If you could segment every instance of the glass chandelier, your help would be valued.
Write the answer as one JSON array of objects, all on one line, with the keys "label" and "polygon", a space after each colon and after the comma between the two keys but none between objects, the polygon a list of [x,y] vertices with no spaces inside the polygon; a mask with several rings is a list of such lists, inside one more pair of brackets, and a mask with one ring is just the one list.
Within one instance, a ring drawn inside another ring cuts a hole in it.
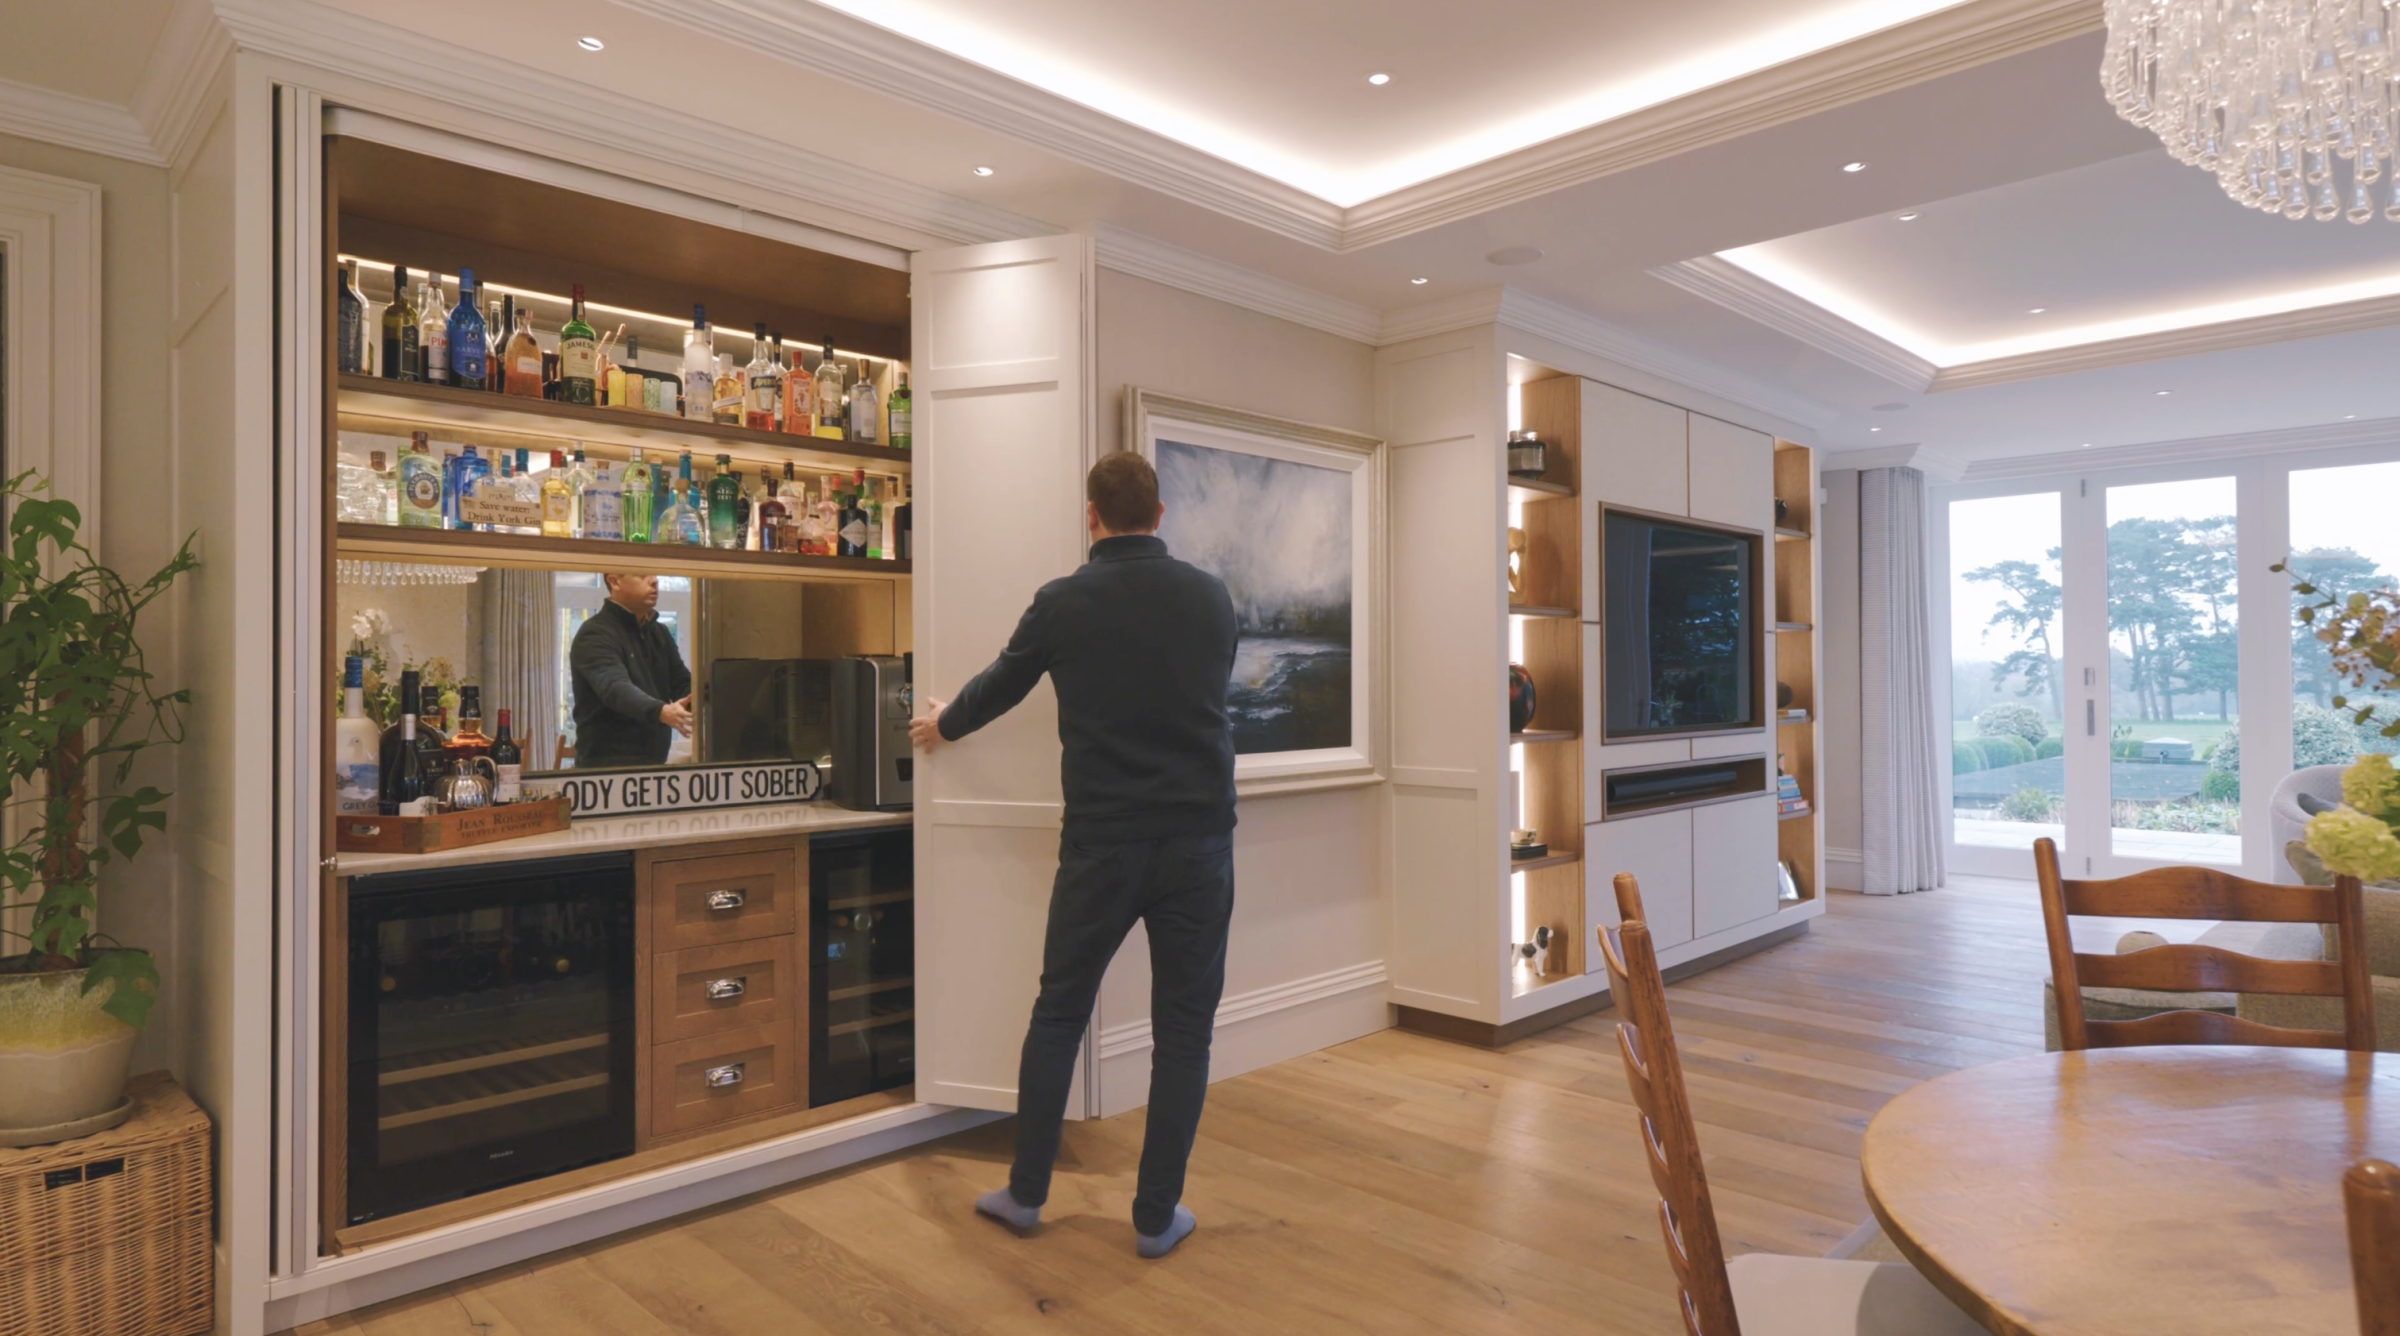
[{"label": "glass chandelier", "polygon": [[2294,219],[2369,221],[2383,193],[2385,217],[2400,222],[2400,178],[2379,193],[2377,183],[2394,176],[2396,94],[2391,46],[2392,10],[2400,0],[2105,0],[2107,41],[2101,73],[2103,89],[2122,117],[2157,134],[2175,159],[2213,171],[2228,196],[2245,205]]}]

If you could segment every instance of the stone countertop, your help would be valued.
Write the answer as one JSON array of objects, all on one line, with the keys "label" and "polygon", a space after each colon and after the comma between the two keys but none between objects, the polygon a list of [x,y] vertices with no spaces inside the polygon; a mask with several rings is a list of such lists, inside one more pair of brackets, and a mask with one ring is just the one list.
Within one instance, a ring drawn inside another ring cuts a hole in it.
[{"label": "stone countertop", "polygon": [[856,811],[824,800],[698,811],[589,818],[572,822],[570,829],[427,854],[343,853],[336,856],[337,875],[352,876],[476,865],[683,844],[750,839],[780,835],[805,835],[910,824],[913,813]]}]

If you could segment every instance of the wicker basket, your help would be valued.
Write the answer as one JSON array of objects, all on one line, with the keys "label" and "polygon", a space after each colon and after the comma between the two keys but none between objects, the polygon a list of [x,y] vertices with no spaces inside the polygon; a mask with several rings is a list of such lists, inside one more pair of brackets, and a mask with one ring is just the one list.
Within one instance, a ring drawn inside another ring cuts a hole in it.
[{"label": "wicker basket", "polygon": [[134,1077],[127,1089],[138,1105],[131,1119],[117,1129],[53,1145],[0,1152],[0,1336],[195,1336],[213,1329],[211,1124],[205,1115],[164,1071]]}]

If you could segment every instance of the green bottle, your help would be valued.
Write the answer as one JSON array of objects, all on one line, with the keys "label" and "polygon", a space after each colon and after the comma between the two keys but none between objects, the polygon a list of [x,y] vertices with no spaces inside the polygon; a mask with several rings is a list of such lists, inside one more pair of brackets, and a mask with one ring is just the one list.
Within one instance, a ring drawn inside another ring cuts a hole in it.
[{"label": "green bottle", "polygon": [[888,429],[886,442],[891,449],[909,449],[913,444],[913,398],[908,385],[907,372],[902,372],[887,402]]},{"label": "green bottle", "polygon": [[653,475],[639,448],[633,448],[622,481],[621,519],[624,541],[647,543],[652,541],[653,507]]},{"label": "green bottle", "polygon": [[719,453],[715,458],[716,472],[707,485],[707,528],[709,545],[719,549],[734,549],[737,545],[737,509],[740,498],[739,479],[731,470],[731,456]]}]

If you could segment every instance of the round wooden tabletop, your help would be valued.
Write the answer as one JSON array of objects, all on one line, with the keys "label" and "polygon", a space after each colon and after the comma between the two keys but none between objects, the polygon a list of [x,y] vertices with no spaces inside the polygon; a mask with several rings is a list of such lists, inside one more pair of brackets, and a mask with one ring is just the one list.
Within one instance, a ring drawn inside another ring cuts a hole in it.
[{"label": "round wooden tabletop", "polygon": [[2340,1177],[2360,1157],[2400,1160],[2400,1054],[2360,1055],[2314,1049],[2158,1047],[2040,1055],[1959,1071],[1919,1085],[1886,1104],[1866,1132],[1861,1166],[1869,1202],[1888,1235],[1921,1272],[1996,1336],[2236,1336],[2336,1336],[2357,1324]]}]

